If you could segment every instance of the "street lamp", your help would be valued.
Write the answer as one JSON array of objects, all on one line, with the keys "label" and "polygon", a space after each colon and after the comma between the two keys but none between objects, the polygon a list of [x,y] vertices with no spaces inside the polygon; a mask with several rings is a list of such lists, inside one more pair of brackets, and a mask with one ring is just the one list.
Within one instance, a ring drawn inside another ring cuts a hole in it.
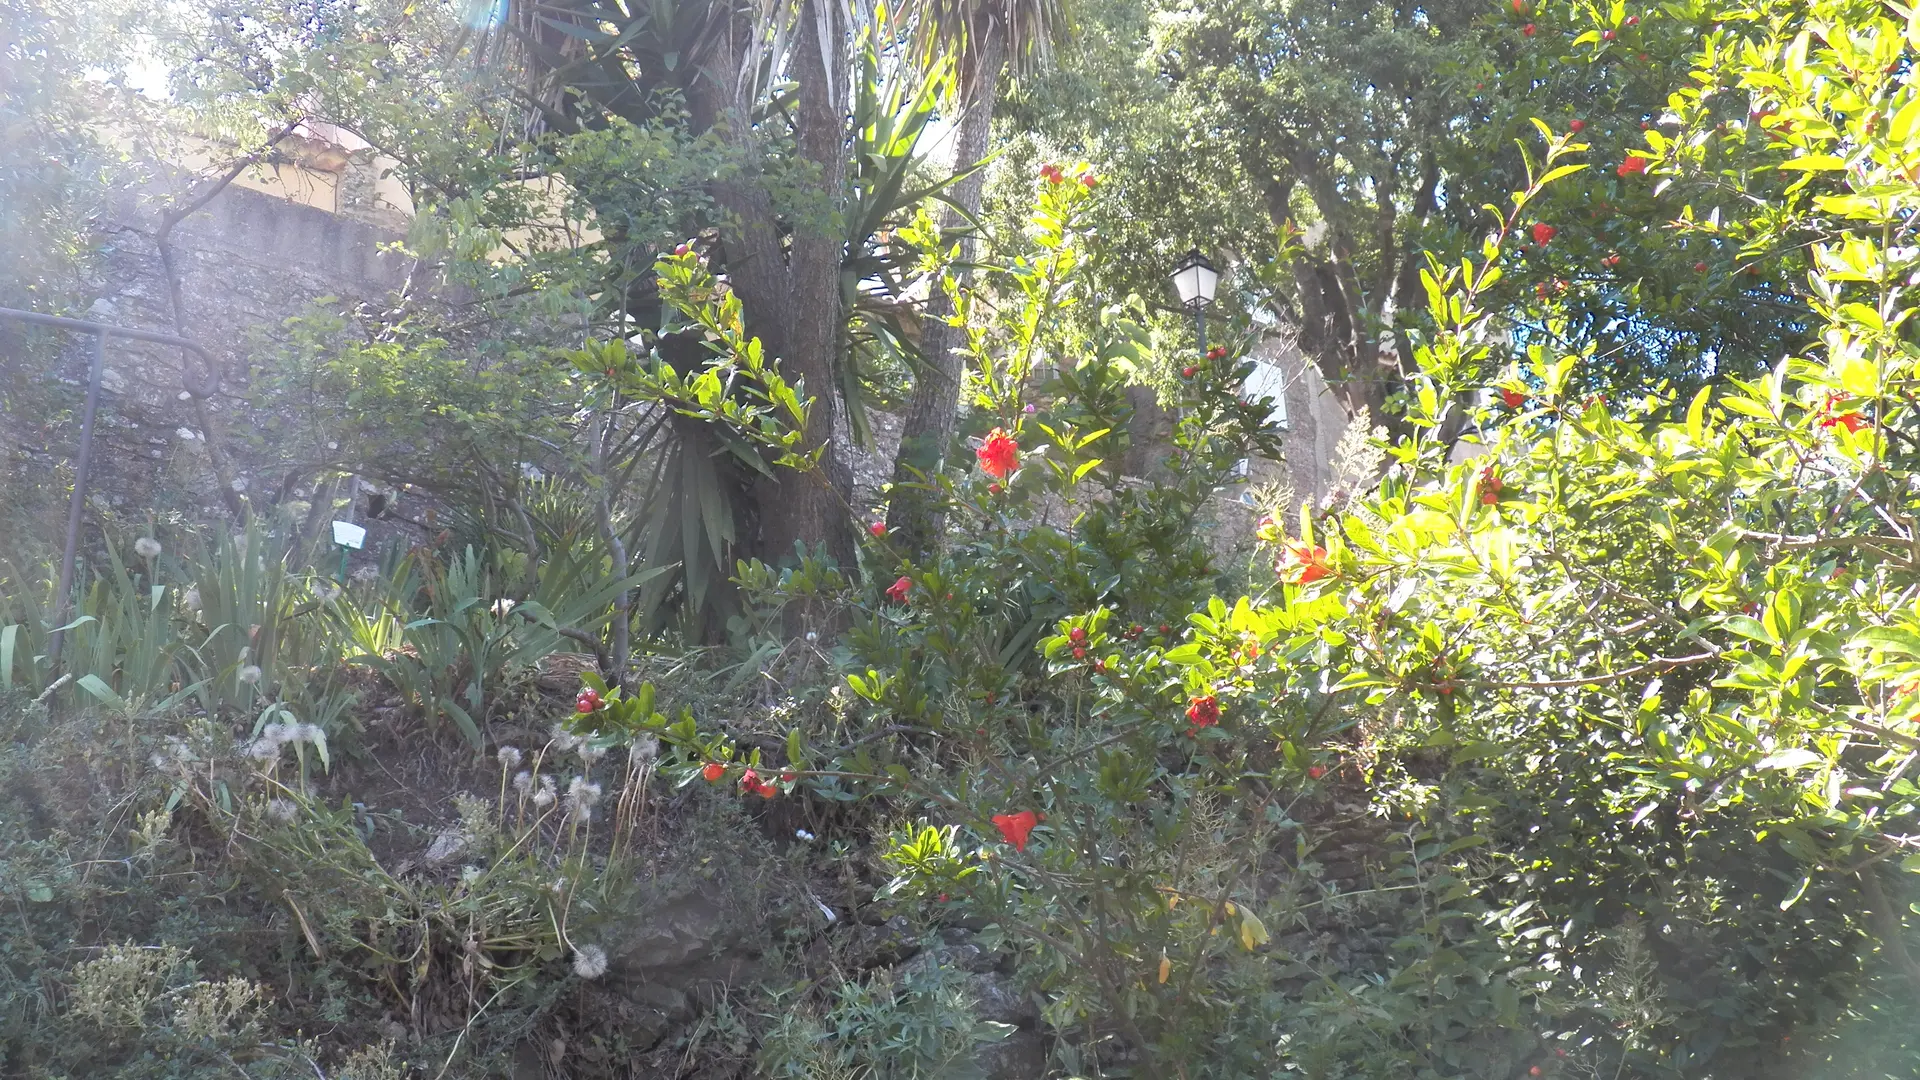
[{"label": "street lamp", "polygon": [[1197,247],[1189,252],[1171,274],[1171,280],[1179,303],[1194,313],[1200,349],[1203,354],[1207,350],[1205,320],[1205,310],[1214,302],[1219,274]]}]

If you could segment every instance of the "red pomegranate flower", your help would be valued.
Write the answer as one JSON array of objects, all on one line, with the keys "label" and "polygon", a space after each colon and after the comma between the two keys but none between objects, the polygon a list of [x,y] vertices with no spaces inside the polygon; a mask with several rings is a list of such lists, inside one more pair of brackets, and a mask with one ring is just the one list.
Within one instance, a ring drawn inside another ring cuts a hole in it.
[{"label": "red pomegranate flower", "polygon": [[1035,811],[1022,811],[1017,813],[994,815],[991,820],[1007,842],[1014,846],[1017,852],[1024,852],[1030,835],[1041,819]]},{"label": "red pomegranate flower", "polygon": [[603,702],[597,691],[590,688],[581,692],[576,699],[576,711],[581,714],[587,714],[595,711],[600,708]]},{"label": "red pomegranate flower", "polygon": [[1838,404],[1844,397],[1836,392],[1828,392],[1817,413],[1819,426],[1825,429],[1844,427],[1850,432],[1856,432],[1867,425],[1867,420],[1858,412],[1853,410],[1839,411]]},{"label": "red pomegranate flower", "polygon": [[1579,133],[1584,130],[1586,124],[1584,120],[1576,118],[1571,121],[1569,125],[1570,130],[1574,133]]},{"label": "red pomegranate flower", "polygon": [[1531,37],[1535,35],[1537,31],[1535,24],[1529,23],[1523,27],[1522,32],[1524,36]]},{"label": "red pomegranate flower", "polygon": [[1000,428],[993,428],[975,453],[983,471],[998,479],[1005,479],[1018,465],[1018,445],[1015,439]]},{"label": "red pomegranate flower", "polygon": [[1309,778],[1317,780],[1321,778],[1325,773],[1325,767],[1318,765],[1313,765],[1308,768],[1307,773]]},{"label": "red pomegranate flower", "polygon": [[887,527],[883,521],[875,521],[869,525],[868,530],[873,537],[880,538],[885,537],[887,533]]},{"label": "red pomegranate flower", "polygon": [[1075,627],[1069,630],[1068,637],[1071,642],[1078,643],[1085,641],[1087,634],[1085,629],[1081,627]]},{"label": "red pomegranate flower", "polygon": [[1544,247],[1557,235],[1558,229],[1554,226],[1545,222],[1539,222],[1532,225],[1531,234],[1535,244]]},{"label": "red pomegranate flower", "polygon": [[1293,584],[1304,585],[1330,576],[1331,571],[1326,562],[1328,554],[1324,547],[1300,545],[1289,545],[1283,568],[1284,579]]},{"label": "red pomegranate flower", "polygon": [[701,774],[704,780],[710,783],[718,782],[725,774],[726,768],[722,763],[715,761],[709,761],[701,768]]},{"label": "red pomegranate flower", "polygon": [[886,590],[886,595],[896,603],[908,603],[908,597],[912,587],[912,581],[908,576],[902,575],[895,583]]},{"label": "red pomegranate flower", "polygon": [[1221,716],[1221,708],[1215,695],[1203,695],[1190,698],[1190,704],[1185,714],[1191,725],[1188,734],[1192,734],[1200,728],[1217,725]]},{"label": "red pomegranate flower", "polygon": [[1527,400],[1527,396],[1519,391],[1502,387],[1500,393],[1503,403],[1509,408],[1518,408]]},{"label": "red pomegranate flower", "polygon": [[1624,178],[1631,175],[1644,174],[1649,163],[1647,159],[1636,154],[1627,156],[1625,160],[1616,168],[1617,175]]}]

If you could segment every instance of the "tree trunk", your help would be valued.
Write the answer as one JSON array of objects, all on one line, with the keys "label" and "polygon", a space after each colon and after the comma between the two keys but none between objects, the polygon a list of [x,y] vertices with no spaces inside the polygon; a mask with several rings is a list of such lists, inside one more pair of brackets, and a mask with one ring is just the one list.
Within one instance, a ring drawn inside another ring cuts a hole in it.
[{"label": "tree trunk", "polygon": [[[783,471],[755,483],[760,533],[750,550],[770,562],[791,560],[796,543],[825,552],[846,567],[854,562],[855,550],[849,512],[851,484],[842,449],[833,440],[838,403],[836,367],[845,332],[845,304],[839,279],[845,246],[830,213],[797,219],[783,244],[769,194],[762,188],[729,183],[716,192],[732,219],[724,228],[726,270],[743,307],[748,332],[761,339],[769,354],[777,358],[784,375],[814,401],[801,449],[827,448],[820,472]],[[820,186],[836,210],[843,197],[846,171],[845,119],[849,77],[843,28],[823,0],[807,0],[798,15],[792,71],[798,82],[796,138],[799,155],[815,167]],[[736,116],[740,138],[758,137]]]},{"label": "tree trunk", "polygon": [[[938,492],[922,486],[939,472],[958,425],[958,397],[965,363],[957,350],[965,341],[965,329],[948,325],[954,309],[952,296],[936,283],[922,319],[921,353],[925,365],[917,379],[903,419],[902,436],[894,463],[887,521],[895,545],[915,561],[938,551],[944,528],[944,507]],[[986,155],[1004,50],[1004,34],[985,33],[978,66],[972,71],[957,132],[954,165],[955,170],[975,165]],[[984,170],[976,170],[953,187],[953,199],[970,217],[979,214],[985,179]],[[961,238],[957,276],[964,279],[964,265],[974,258],[975,239],[970,235]],[[950,207],[941,220],[942,231],[961,228],[966,219]]]}]

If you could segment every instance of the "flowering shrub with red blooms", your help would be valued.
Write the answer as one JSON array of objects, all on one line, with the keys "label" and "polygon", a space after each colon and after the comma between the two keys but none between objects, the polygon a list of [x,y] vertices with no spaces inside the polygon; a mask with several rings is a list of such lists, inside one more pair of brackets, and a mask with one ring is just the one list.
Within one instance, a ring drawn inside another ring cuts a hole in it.
[{"label": "flowering shrub with red blooms", "polygon": [[886,536],[888,531],[887,527],[884,521],[874,521],[867,527],[870,535],[877,538],[882,538]]},{"label": "flowering shrub with red blooms", "polygon": [[1531,229],[1531,236],[1536,245],[1543,247],[1549,244],[1559,231],[1555,226],[1545,222],[1536,222]]},{"label": "flowering shrub with red blooms", "polygon": [[908,576],[902,575],[886,590],[886,594],[891,601],[903,604],[907,603],[913,585],[912,581]]},{"label": "flowering shrub with red blooms", "polygon": [[1002,428],[995,427],[988,434],[975,453],[982,471],[1002,481],[1018,467],[1019,449],[1017,441]]},{"label": "flowering shrub with red blooms", "polygon": [[1504,387],[1499,390],[1500,397],[1507,408],[1518,408],[1526,402],[1527,395],[1517,390]]},{"label": "flowering shrub with red blooms", "polygon": [[1616,168],[1617,175],[1621,177],[1644,174],[1649,163],[1648,159],[1636,154],[1627,156]]},{"label": "flowering shrub with red blooms", "polygon": [[577,696],[575,706],[578,713],[584,714],[593,712],[601,707],[602,701],[598,692],[592,689],[588,689],[583,691]]},{"label": "flowering shrub with red blooms", "polygon": [[726,765],[716,761],[711,761],[702,766],[701,773],[703,779],[710,783],[715,783],[722,779],[726,772]]}]

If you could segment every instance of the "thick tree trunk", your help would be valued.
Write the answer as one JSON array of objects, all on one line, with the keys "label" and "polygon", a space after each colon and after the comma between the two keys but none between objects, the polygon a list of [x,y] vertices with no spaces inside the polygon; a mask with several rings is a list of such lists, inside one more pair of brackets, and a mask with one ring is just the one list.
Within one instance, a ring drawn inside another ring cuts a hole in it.
[{"label": "thick tree trunk", "polygon": [[[827,447],[821,472],[784,471],[754,484],[760,534],[748,549],[770,562],[792,560],[796,542],[851,566],[855,551],[849,513],[850,479],[842,448],[833,442],[838,404],[836,368],[845,330],[845,303],[839,283],[844,247],[831,213],[799,218],[783,244],[769,194],[763,189],[728,183],[716,193],[731,218],[723,230],[727,273],[743,305],[747,328],[780,363],[783,374],[814,401],[802,448]],[[807,0],[798,16],[793,73],[798,82],[796,133],[799,155],[813,165],[822,191],[835,210],[842,197],[846,174],[845,117],[849,77],[843,28],[823,0]],[[742,124],[739,137],[757,137]]]},{"label": "thick tree trunk", "polygon": [[[895,457],[887,520],[894,544],[910,558],[918,560],[938,550],[944,527],[943,504],[938,492],[919,486],[939,471],[957,429],[959,392],[965,363],[958,350],[965,342],[965,330],[947,323],[954,310],[952,297],[936,283],[922,320],[921,354],[925,365],[917,378],[903,421],[901,442]],[[1004,34],[991,32],[984,35],[978,66],[972,71],[956,139],[954,169],[971,167],[987,155],[1000,68],[1004,61]],[[952,199],[971,216],[979,214],[984,185],[984,170],[977,170],[954,186]],[[965,222],[961,214],[948,207],[941,220],[943,230],[961,228]],[[963,265],[973,259],[976,243],[970,235],[961,240],[959,258]]]}]

